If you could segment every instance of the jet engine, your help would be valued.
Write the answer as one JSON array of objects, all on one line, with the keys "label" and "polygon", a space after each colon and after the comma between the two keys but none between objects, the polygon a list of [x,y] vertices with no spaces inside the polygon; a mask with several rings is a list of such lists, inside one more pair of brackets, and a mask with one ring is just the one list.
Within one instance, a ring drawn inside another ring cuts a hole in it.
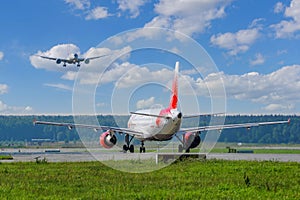
[{"label": "jet engine", "polygon": [[184,135],[185,144],[185,148],[187,149],[191,148],[195,148],[200,144],[201,140],[201,139],[198,133],[194,133],[188,132]]},{"label": "jet engine", "polygon": [[57,59],[56,62],[58,64],[62,63],[61,62],[61,59]]},{"label": "jet engine", "polygon": [[89,64],[90,60],[91,59],[85,59],[84,63],[85,61],[85,64]]},{"label": "jet engine", "polygon": [[117,142],[117,139],[115,135],[109,130],[105,132],[100,135],[100,145],[103,146],[103,147],[108,149],[113,147]]}]

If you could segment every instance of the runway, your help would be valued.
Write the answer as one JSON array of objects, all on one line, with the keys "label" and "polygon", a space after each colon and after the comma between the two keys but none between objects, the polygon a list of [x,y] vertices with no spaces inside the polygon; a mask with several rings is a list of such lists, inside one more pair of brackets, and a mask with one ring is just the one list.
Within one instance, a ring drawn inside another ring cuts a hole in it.
[{"label": "runway", "polygon": [[[135,153],[109,152],[99,152],[96,150],[90,152],[83,148],[68,148],[66,149],[60,149],[49,152],[47,149],[3,149],[0,151],[0,155],[12,155],[13,160],[1,160],[0,162],[34,162],[38,159],[45,159],[49,162],[75,162],[100,161],[114,160],[115,161],[122,160],[155,159],[158,152],[139,154],[141,153]],[[288,161],[296,162],[300,162],[300,154],[264,154],[242,153],[210,153],[206,155],[206,159],[211,159],[236,160],[269,161],[290,162]]]}]

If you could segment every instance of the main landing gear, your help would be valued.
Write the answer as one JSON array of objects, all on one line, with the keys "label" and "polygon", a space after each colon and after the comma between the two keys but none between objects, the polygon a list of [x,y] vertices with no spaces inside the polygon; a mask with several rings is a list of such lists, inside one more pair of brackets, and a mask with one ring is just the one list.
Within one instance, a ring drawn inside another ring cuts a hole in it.
[{"label": "main landing gear", "polygon": [[125,144],[123,146],[123,152],[125,153],[129,150],[130,153],[134,153],[134,145],[131,144],[130,146],[130,144],[133,139],[133,137],[132,135],[130,139],[129,137],[130,137],[127,133],[125,136]]},{"label": "main landing gear", "polygon": [[141,141],[140,153],[145,153],[146,149],[145,151],[144,143],[145,142]]},{"label": "main landing gear", "polygon": [[178,147],[178,152],[181,153],[185,150],[185,153],[189,153],[190,152],[190,148],[188,147],[184,147],[181,143]]},{"label": "main landing gear", "polygon": [[201,132],[192,133],[190,132],[182,135],[182,139],[180,139],[176,134],[176,136],[181,143],[178,147],[178,152],[181,153],[184,151],[187,153],[189,153],[191,148],[192,149],[195,148],[200,144],[201,140],[200,136]]},{"label": "main landing gear", "polygon": [[[134,145],[130,144],[134,137],[127,134],[125,136],[125,144],[123,146],[123,151],[125,154],[128,150],[130,153],[134,153]],[[142,141],[141,140],[140,153],[145,153],[146,151],[144,146],[144,142]]]}]

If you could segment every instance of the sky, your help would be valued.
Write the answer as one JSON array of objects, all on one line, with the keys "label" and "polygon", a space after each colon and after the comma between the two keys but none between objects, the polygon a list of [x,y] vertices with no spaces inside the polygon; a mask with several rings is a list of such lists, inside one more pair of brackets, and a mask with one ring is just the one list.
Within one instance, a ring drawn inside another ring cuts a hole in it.
[{"label": "sky", "polygon": [[[84,0],[63,0],[51,1],[29,0],[25,1],[15,0],[2,0],[0,10],[0,114],[58,114],[89,113],[93,111],[98,114],[125,114],[133,110],[168,106],[175,62],[180,61],[179,86],[179,95],[180,107],[185,113],[214,112],[225,112],[229,114],[300,114],[300,62],[299,55],[300,33],[300,0],[266,0],[262,1],[244,0],[240,1],[234,0],[120,0],[106,1]],[[84,58],[105,55],[103,58],[95,59],[88,64],[82,63],[79,69],[75,64],[64,67],[53,60],[44,59],[38,56],[45,56],[65,59],[72,56],[75,52]]]}]

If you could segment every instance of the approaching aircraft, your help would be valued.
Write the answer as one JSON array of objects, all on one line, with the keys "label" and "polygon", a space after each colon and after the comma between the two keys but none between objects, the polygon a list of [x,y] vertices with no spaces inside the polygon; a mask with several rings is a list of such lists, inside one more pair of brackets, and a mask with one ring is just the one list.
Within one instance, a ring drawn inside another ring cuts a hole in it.
[{"label": "approaching aircraft", "polygon": [[[208,126],[185,128],[181,128],[182,119],[202,115],[185,116],[177,109],[178,99],[178,80],[179,62],[176,62],[174,79],[172,86],[172,93],[168,107],[164,109],[156,109],[140,110],[135,112],[131,112],[131,116],[128,122],[128,128],[124,128],[104,126],[97,126],[82,124],[61,123],[41,121],[34,121],[34,124],[54,125],[59,126],[65,126],[71,129],[75,127],[106,131],[100,135],[100,145],[106,148],[112,148],[117,142],[116,134],[125,134],[125,143],[123,146],[123,151],[127,153],[128,149],[132,154],[134,151],[134,145],[131,143],[134,137],[141,142],[140,153],[144,153],[146,151],[144,145],[144,141],[162,141],[171,140],[175,135],[181,143],[178,147],[178,151],[181,152],[185,151],[189,152],[191,148],[195,148],[199,145],[201,140],[200,137],[201,132],[211,130],[219,130],[244,127],[248,129],[255,126],[290,123],[290,118],[286,121],[261,122],[238,124],[231,124]],[[182,133],[182,138],[180,138],[178,133]]]},{"label": "approaching aircraft", "polygon": [[96,59],[102,57],[107,56],[105,55],[100,56],[85,58],[79,58],[78,54],[76,52],[73,56],[73,58],[64,59],[60,58],[56,58],[44,56],[38,55],[36,55],[42,58],[51,60],[55,60],[57,64],[59,64],[63,62],[63,67],[66,67],[67,62],[69,64],[76,64],[77,62],[77,67],[80,67],[80,62],[85,62],[85,64],[89,64],[90,60]]}]

